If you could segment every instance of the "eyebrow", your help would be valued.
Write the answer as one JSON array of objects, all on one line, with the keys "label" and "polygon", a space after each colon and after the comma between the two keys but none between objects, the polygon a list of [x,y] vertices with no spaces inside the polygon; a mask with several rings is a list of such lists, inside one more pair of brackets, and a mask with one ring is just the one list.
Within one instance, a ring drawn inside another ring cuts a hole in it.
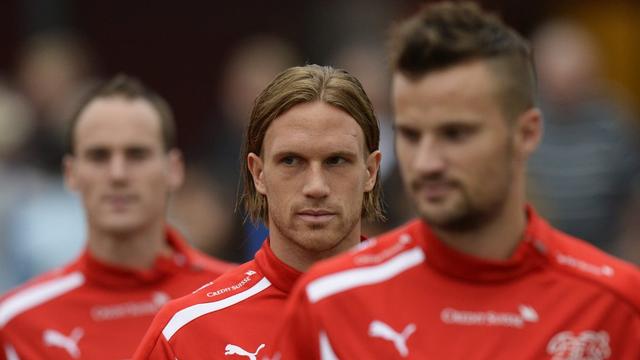
[{"label": "eyebrow", "polygon": [[[327,157],[337,157],[354,158],[358,156],[357,152],[345,150],[341,150],[343,151],[338,151],[330,152]],[[304,157],[303,155],[297,152],[293,151],[282,150],[274,153],[273,156],[277,158],[289,156],[293,156]]]},{"label": "eyebrow", "polygon": [[338,152],[334,152],[330,153],[329,157],[336,157],[354,158],[358,156],[359,155],[355,152],[349,151],[336,151]]},{"label": "eyebrow", "polygon": [[81,150],[82,153],[89,153],[99,151],[106,151],[111,152],[121,150],[125,151],[130,151],[135,150],[133,151],[144,150],[151,150],[153,147],[145,144],[133,144],[125,146],[121,148],[120,147],[115,149],[111,145],[95,144],[87,147]]}]

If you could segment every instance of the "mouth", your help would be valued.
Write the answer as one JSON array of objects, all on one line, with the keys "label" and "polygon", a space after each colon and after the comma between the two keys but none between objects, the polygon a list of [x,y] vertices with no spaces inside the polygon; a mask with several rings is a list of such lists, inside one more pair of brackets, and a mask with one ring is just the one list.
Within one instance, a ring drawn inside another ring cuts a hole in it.
[{"label": "mouth", "polygon": [[413,188],[421,197],[431,201],[435,201],[440,200],[446,196],[450,193],[456,188],[455,184],[448,182],[419,182],[415,183]]},{"label": "mouth", "polygon": [[106,204],[115,208],[122,208],[127,206],[131,204],[136,200],[136,196],[132,195],[106,195],[103,199]]},{"label": "mouth", "polygon": [[317,224],[325,223],[329,221],[335,217],[336,213],[332,211],[324,209],[305,209],[296,213],[296,215],[301,219],[306,222]]}]

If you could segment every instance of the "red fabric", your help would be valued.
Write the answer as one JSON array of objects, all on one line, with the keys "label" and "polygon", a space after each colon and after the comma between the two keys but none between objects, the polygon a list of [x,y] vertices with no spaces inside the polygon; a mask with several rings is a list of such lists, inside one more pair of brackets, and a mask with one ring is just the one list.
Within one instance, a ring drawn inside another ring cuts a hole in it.
[{"label": "red fabric", "polygon": [[[301,273],[285,264],[274,255],[267,240],[256,254],[255,259],[244,264],[220,277],[213,282],[193,293],[171,302],[162,308],[156,317],[135,354],[134,359],[227,359],[231,360],[247,358],[242,351],[259,356],[271,346],[269,340],[272,336],[273,326],[281,316],[287,298],[295,282]],[[228,306],[214,311],[206,310],[203,314],[188,316],[189,320],[167,339],[162,331],[170,327],[171,322],[186,313],[192,313],[205,306],[216,306],[216,304],[227,304]],[[240,301],[233,300],[252,292],[262,284],[270,284],[261,291]]]},{"label": "red fabric", "polygon": [[[9,313],[15,314],[4,324],[0,323],[0,359],[6,359],[12,348],[20,359],[123,359],[130,358],[143,336],[153,317],[164,303],[185,294],[235,266],[211,259],[189,247],[174,229],[167,228],[167,240],[175,251],[172,258],[158,258],[153,268],[146,271],[137,271],[115,267],[101,262],[86,251],[74,262],[62,268],[36,278],[3,297],[0,303],[0,320]],[[44,295],[45,301],[18,312],[14,309],[21,301],[28,302],[35,290],[39,294],[51,292],[50,286],[65,283],[70,279],[77,281],[73,288],[55,296]]]},{"label": "red fabric", "polygon": [[[424,223],[418,220],[371,241],[370,246],[315,265],[299,282],[287,305],[285,320],[270,351],[264,354],[279,359],[334,359],[327,355],[328,348],[340,359],[624,359],[640,359],[640,273],[636,267],[614,258],[581,241],[553,229],[532,210],[528,209],[529,221],[525,236],[512,257],[505,261],[486,261],[460,253],[440,242]],[[405,259],[406,254],[423,254],[420,261],[388,278],[367,285],[353,286],[354,270],[367,269],[364,273],[373,277],[374,269],[384,269],[396,259]],[[346,288],[315,299],[318,289],[325,291],[337,283],[347,284]],[[323,357],[320,345],[323,332],[328,340]]]}]

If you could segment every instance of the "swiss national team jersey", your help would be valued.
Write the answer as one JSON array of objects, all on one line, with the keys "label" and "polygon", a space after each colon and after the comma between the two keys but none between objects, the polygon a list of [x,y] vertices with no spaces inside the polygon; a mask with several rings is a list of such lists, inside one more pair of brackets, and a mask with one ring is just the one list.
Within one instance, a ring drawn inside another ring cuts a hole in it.
[{"label": "swiss national team jersey", "polygon": [[286,300],[295,282],[302,273],[284,264],[274,255],[269,246],[269,240],[266,240],[254,259],[229,272],[191,294],[171,302],[162,308],[154,320],[141,345],[135,353],[134,359],[222,359],[229,360],[256,359],[272,346],[269,341],[273,336],[274,326],[282,316]]},{"label": "swiss national team jersey", "polygon": [[231,264],[211,259],[189,247],[174,230],[167,228],[166,234],[168,242],[175,250],[173,257],[158,258],[151,270],[135,271],[111,266],[98,261],[86,251],[74,262],[64,267],[34,279],[3,297],[0,302],[0,359],[13,360],[66,359],[102,359],[117,360],[130,359],[159,308],[171,299],[184,295],[209,280],[232,268]]},{"label": "swiss national team jersey", "polygon": [[528,209],[528,225],[523,239],[511,258],[505,261],[485,261],[461,253],[441,243],[423,221],[415,221],[369,242],[367,246],[316,265],[298,283],[287,306],[284,326],[278,332],[270,358],[286,360],[373,359],[510,359],[596,360],[609,359],[640,360],[640,274],[637,268],[614,258],[579,240],[557,231]]}]

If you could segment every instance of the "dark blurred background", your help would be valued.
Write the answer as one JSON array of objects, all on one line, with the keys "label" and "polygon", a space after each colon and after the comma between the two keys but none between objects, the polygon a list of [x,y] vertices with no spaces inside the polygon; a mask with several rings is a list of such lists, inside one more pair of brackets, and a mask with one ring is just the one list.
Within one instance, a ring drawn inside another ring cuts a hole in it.
[{"label": "dark blurred background", "polygon": [[[60,172],[61,144],[67,117],[85,90],[121,71],[137,77],[166,97],[173,107],[178,122],[179,144],[185,153],[189,169],[187,185],[175,196],[170,213],[172,220],[194,244],[213,255],[238,262],[251,258],[267,230],[242,221],[242,215],[233,212],[239,173],[239,151],[242,134],[254,97],[277,73],[287,67],[311,62],[345,68],[360,78],[376,108],[382,129],[383,176],[389,221],[384,224],[365,224],[365,232],[372,236],[412,217],[403,194],[395,165],[384,45],[390,25],[416,10],[422,2],[413,0],[337,0],[216,2],[212,1],[154,1],[4,0],[0,14],[0,292],[75,256],[84,245],[84,225],[78,199],[63,188]],[[637,108],[640,103],[640,72],[635,69],[640,60],[640,2],[633,0],[486,1],[478,2],[502,16],[504,20],[534,42],[542,90],[540,98],[546,121],[545,141],[531,163],[531,196],[538,209],[558,226],[614,254],[640,263],[640,226],[638,126]]]}]

